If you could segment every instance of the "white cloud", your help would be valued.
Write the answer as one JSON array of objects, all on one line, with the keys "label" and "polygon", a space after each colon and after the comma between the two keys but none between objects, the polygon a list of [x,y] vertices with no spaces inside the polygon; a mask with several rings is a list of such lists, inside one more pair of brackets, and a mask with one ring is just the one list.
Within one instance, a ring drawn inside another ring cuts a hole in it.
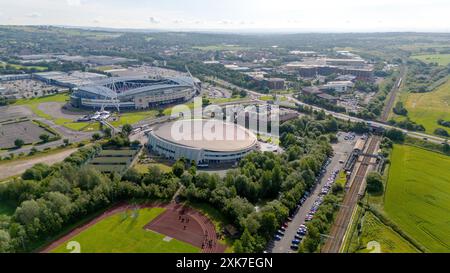
[{"label": "white cloud", "polygon": [[34,12],[35,13],[31,13],[27,15],[27,17],[32,18],[38,18],[42,16],[40,13]]},{"label": "white cloud", "polygon": [[149,20],[151,24],[158,24],[161,22],[159,21],[154,17],[150,17]]},{"label": "white cloud", "polygon": [[67,0],[67,4],[70,6],[80,6],[81,4],[81,0]]}]

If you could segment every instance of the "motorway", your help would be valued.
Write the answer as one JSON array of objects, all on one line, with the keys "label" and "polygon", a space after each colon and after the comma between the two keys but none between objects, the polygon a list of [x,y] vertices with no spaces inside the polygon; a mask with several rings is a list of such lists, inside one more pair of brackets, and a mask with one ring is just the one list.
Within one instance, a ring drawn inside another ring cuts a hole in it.
[{"label": "motorway", "polygon": [[359,137],[357,137],[353,140],[344,140],[346,133],[338,133],[338,143],[334,144],[333,147],[334,154],[330,163],[327,167],[325,173],[311,194],[307,199],[293,218],[293,221],[289,223],[284,236],[281,241],[275,241],[271,251],[274,253],[286,253],[295,252],[290,250],[291,243],[300,225],[305,223],[305,218],[310,211],[314,203],[320,195],[322,188],[327,182],[327,180],[335,170],[340,170],[344,166],[339,161],[347,159],[353,150],[355,144]]},{"label": "motorway", "polygon": [[[355,175],[350,182],[351,184],[350,189],[347,191],[340,209],[337,215],[328,238],[322,249],[322,253],[339,253],[342,245],[345,234],[352,217],[353,212],[359,199],[359,194],[362,186],[364,186],[365,178],[370,166],[371,157],[363,156]],[[368,142],[367,148],[365,151],[366,154],[375,154],[379,147],[380,137],[376,136],[372,136]]]}]

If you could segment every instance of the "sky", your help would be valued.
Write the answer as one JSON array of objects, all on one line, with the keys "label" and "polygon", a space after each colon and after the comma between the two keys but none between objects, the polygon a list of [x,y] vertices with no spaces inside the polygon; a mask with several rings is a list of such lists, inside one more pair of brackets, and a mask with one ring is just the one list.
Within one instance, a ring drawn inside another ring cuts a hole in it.
[{"label": "sky", "polygon": [[0,25],[57,25],[89,27],[127,28],[165,30],[203,30],[207,31],[220,30],[233,32],[238,31],[273,32],[373,32],[396,31],[425,31],[450,32],[450,0],[293,0],[0,0]]}]

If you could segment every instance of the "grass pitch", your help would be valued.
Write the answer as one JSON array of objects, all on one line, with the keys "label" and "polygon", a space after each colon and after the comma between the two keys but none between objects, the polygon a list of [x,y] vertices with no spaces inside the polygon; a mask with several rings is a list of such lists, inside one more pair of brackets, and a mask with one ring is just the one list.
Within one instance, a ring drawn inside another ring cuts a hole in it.
[{"label": "grass pitch", "polygon": [[450,252],[450,161],[450,157],[411,146],[396,145],[393,151],[384,203],[384,209],[389,218],[394,222],[406,233],[418,242],[430,252]]},{"label": "grass pitch", "polygon": [[188,244],[174,239],[170,240],[165,240],[166,236],[155,232],[143,230],[143,227],[159,215],[164,212],[163,208],[147,208],[139,209],[137,218],[132,217],[133,211],[122,212],[106,218],[100,221],[64,243],[52,251],[55,253],[66,253],[71,252],[66,249],[68,241],[75,241],[81,244],[81,253],[199,253],[200,249]]}]

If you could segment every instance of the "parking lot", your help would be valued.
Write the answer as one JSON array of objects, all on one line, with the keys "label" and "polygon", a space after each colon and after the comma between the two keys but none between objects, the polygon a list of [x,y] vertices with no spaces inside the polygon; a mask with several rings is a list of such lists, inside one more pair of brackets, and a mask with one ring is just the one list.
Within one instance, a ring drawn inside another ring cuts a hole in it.
[{"label": "parking lot", "polygon": [[279,253],[293,253],[298,251],[291,248],[293,244],[293,241],[298,240],[294,243],[300,243],[302,238],[306,235],[307,231],[304,225],[313,218],[313,213],[318,209],[325,194],[327,194],[335,180],[337,174],[342,168],[345,161],[351,153],[356,142],[361,136],[352,136],[346,133],[338,133],[338,143],[333,144],[334,155],[330,159],[328,163],[323,167],[324,172],[318,181],[315,188],[300,201],[298,209],[292,216],[292,221],[286,223],[284,227],[281,228],[278,240],[273,240],[269,245],[268,252]]},{"label": "parking lot", "polygon": [[35,123],[28,120],[23,120],[25,121],[4,123],[0,124],[0,149],[12,148],[16,145],[14,143],[16,139],[20,139],[24,141],[25,144],[30,144],[35,143],[40,141],[39,135],[44,134],[54,137],[54,135],[46,130]]},{"label": "parking lot", "polygon": [[54,94],[59,92],[59,88],[54,86],[49,85],[37,80],[31,79],[22,80],[10,81],[0,83],[0,87],[2,87],[9,91],[12,94],[16,96],[16,98],[27,98],[40,97],[46,95]]}]

